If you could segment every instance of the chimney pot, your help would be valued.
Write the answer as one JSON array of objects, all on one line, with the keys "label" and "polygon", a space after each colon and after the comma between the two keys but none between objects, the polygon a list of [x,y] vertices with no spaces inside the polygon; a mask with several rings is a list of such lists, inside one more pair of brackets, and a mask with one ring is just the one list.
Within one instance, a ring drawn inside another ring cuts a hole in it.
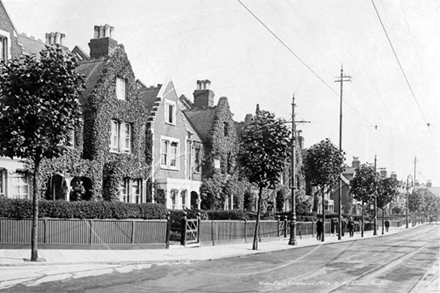
[{"label": "chimney pot", "polygon": [[117,46],[117,42],[110,37],[113,29],[109,24],[99,26],[97,25],[94,26],[95,38],[91,39],[89,43],[90,51],[90,58],[98,59],[102,57],[107,57],[112,50]]},{"label": "chimney pot", "polygon": [[207,86],[207,82],[209,86],[210,81],[209,80],[197,80],[197,88],[194,92],[193,94],[194,98],[194,106],[197,107],[213,107],[214,105],[214,93]]},{"label": "chimney pot", "polygon": [[55,44],[60,44],[60,34],[61,33],[57,32],[53,35],[55,35]]},{"label": "chimney pot", "polygon": [[99,26],[95,25],[94,28],[94,33],[95,31],[94,37],[95,39],[99,38],[100,29]]}]

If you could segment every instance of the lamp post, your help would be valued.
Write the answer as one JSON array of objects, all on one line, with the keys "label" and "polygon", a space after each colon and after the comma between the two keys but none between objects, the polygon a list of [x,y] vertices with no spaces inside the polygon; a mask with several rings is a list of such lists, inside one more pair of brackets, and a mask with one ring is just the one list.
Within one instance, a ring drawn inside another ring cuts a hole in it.
[{"label": "lamp post", "polygon": [[290,236],[289,245],[297,245],[296,236],[296,205],[295,194],[296,184],[295,179],[296,173],[295,175],[296,152],[296,134],[295,111],[295,98],[293,95],[292,100],[292,137],[291,170],[292,177],[291,182],[291,202],[292,216],[290,224]]},{"label": "lamp post", "polygon": [[409,205],[409,187],[410,187],[409,183],[409,179],[413,177],[412,176],[410,173],[407,177],[407,182],[406,187],[407,191],[406,204],[406,228],[408,228],[408,221]]}]

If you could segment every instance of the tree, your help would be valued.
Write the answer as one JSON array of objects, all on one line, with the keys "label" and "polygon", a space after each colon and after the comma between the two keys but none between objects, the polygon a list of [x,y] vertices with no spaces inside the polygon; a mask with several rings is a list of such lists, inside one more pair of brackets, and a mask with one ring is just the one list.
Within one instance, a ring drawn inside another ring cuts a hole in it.
[{"label": "tree", "polygon": [[[345,159],[344,152],[338,149],[328,138],[312,146],[306,151],[303,163],[303,171],[306,179],[312,186],[316,186],[321,191],[322,199],[322,208],[323,222],[325,222],[325,194],[331,191],[332,187],[337,183],[342,173],[345,169],[343,165]],[[324,232],[322,235],[322,241],[324,241]]]},{"label": "tree", "polygon": [[0,155],[12,158],[16,157],[31,160],[33,172],[33,220],[31,240],[31,261],[36,261],[38,257],[37,246],[38,224],[38,197],[40,196],[39,167],[43,159],[57,158],[63,154],[71,133],[81,114],[81,108],[79,104],[80,93],[84,88],[84,80],[76,71],[77,63],[71,54],[59,47],[47,47],[40,54],[39,59],[35,56],[23,56],[2,65],[0,69],[0,105],[2,110],[0,114]]},{"label": "tree", "polygon": [[391,202],[397,193],[397,182],[394,178],[390,177],[391,178],[384,178],[379,180],[377,187],[377,207],[381,209],[382,211],[382,234],[384,234],[384,210],[387,205]]},{"label": "tree", "polygon": [[362,206],[362,216],[361,235],[363,238],[364,226],[364,204],[367,203],[367,204],[371,202],[376,192],[378,177],[378,175],[374,168],[368,165],[364,164],[356,168],[354,178],[350,181],[351,193],[353,194],[353,198],[361,202]]},{"label": "tree", "polygon": [[258,110],[255,117],[246,124],[242,131],[240,143],[239,147],[238,160],[241,166],[241,170],[250,183],[255,184],[259,189],[257,204],[257,219],[254,233],[253,246],[253,250],[258,249],[258,235],[261,207],[262,193],[264,188],[269,187],[273,188],[279,181],[281,172],[282,172],[286,161],[290,156],[291,134],[289,129],[285,126],[284,121],[280,119],[276,119],[272,113]]},{"label": "tree", "polygon": [[408,202],[409,212],[413,213],[414,215],[414,222],[416,223],[417,212],[419,212],[423,209],[424,201],[422,194],[413,190],[414,191],[410,193],[408,198]]}]

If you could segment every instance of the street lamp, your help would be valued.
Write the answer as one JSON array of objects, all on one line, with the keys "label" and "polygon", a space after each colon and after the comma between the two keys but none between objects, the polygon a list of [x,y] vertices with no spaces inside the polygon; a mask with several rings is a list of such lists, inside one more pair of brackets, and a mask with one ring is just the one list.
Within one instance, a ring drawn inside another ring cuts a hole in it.
[{"label": "street lamp", "polygon": [[296,134],[295,111],[295,98],[293,95],[292,102],[292,137],[291,170],[292,177],[291,182],[291,202],[292,216],[290,224],[290,236],[289,245],[297,245],[296,236],[296,208],[295,191],[296,187],[295,176],[295,172],[296,146],[295,148],[296,142]]},{"label": "street lamp", "polygon": [[296,202],[295,198],[296,180],[295,168],[296,160],[296,123],[310,123],[310,121],[295,121],[295,98],[293,95],[292,100],[292,137],[291,170],[291,176],[292,174],[291,183],[291,201],[292,217],[290,223],[290,234],[289,245],[297,245],[296,236]]},{"label": "street lamp", "polygon": [[410,173],[407,177],[406,189],[407,189],[406,206],[406,228],[408,228],[408,221],[409,205],[409,190],[410,184],[409,186],[409,181],[410,177],[412,180],[412,176]]}]

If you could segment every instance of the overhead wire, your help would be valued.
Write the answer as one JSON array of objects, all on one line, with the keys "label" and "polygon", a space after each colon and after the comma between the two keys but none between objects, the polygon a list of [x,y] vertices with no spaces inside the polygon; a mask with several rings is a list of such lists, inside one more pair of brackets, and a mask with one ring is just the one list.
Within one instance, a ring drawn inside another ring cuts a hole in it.
[{"label": "overhead wire", "polygon": [[430,124],[427,120],[421,108],[416,96],[410,83],[405,72],[391,40],[385,27],[381,17],[377,8],[374,2],[374,0],[370,0],[373,6],[377,16],[381,24],[383,30],[391,47],[391,48],[396,59],[400,69],[409,88],[413,98],[422,116],[424,121],[428,128],[428,131],[431,137],[432,141],[433,142],[435,151],[440,155],[440,152],[437,146],[437,144],[433,135],[430,129]]},{"label": "overhead wire", "polygon": [[[274,37],[292,54],[311,72],[328,88],[337,96],[339,97],[339,94],[332,88],[304,61],[279,37],[255,14],[240,0],[236,0],[263,26],[273,37]],[[377,129],[377,125],[374,125],[369,121],[362,115],[352,106],[348,102],[343,99],[344,103],[348,106],[365,121],[378,132],[391,148],[397,151],[394,147],[382,133]],[[397,153],[403,158],[399,152]]]},{"label": "overhead wire", "polygon": [[399,58],[397,55],[396,51],[392,42],[385,27],[377,8],[374,2],[374,0],[371,0],[377,16],[381,24],[383,30],[390,45],[397,62],[401,71],[413,97],[414,101],[415,101],[422,116],[426,123],[428,123],[428,122],[422,110],[413,90],[411,85],[403,68]]}]

